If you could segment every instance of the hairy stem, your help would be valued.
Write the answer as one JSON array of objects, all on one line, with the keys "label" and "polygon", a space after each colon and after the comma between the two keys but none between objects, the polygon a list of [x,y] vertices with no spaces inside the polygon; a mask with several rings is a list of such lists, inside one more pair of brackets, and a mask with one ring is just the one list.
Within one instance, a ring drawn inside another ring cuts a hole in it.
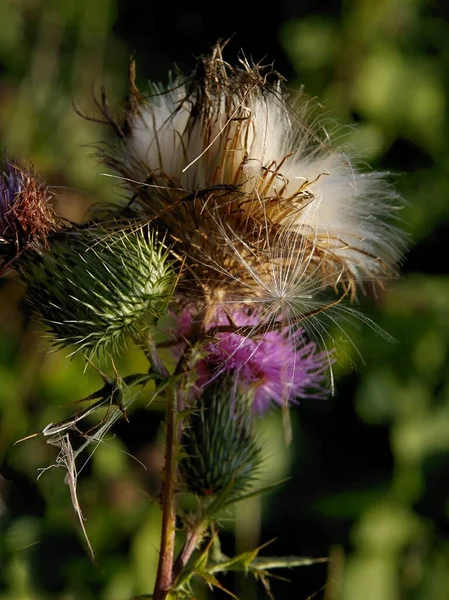
[{"label": "hairy stem", "polygon": [[137,346],[140,346],[150,364],[150,370],[154,373],[158,375],[162,378],[167,378],[169,374],[164,364],[158,355],[156,346],[153,339],[151,335],[147,334],[143,339],[136,339]]},{"label": "hairy stem", "polygon": [[162,522],[161,539],[159,561],[156,582],[153,596],[154,600],[164,600],[168,595],[173,579],[173,568],[175,533],[175,503],[174,503],[176,479],[176,460],[175,456],[176,450],[177,408],[176,388],[174,383],[169,388],[167,407],[166,430],[166,444],[164,476],[161,498],[162,516]]},{"label": "hairy stem", "polygon": [[[179,360],[168,388],[166,426],[166,446],[163,485],[161,495],[162,523],[160,553],[155,587],[152,600],[166,600],[174,581],[174,552],[176,519],[175,500],[175,492],[177,481],[177,457],[181,428],[181,424],[178,417],[179,413],[184,407],[184,394],[179,387],[178,375],[182,377],[188,361],[188,354],[184,353]],[[147,347],[147,356],[153,367],[161,371],[161,375],[168,377],[168,373],[158,356],[154,342],[151,338]]]},{"label": "hairy stem", "polygon": [[[156,581],[153,597],[154,600],[163,600],[167,597],[172,583],[173,575],[174,546],[175,538],[175,501],[174,503],[176,480],[176,459],[177,401],[176,384],[173,380],[167,387],[166,434],[165,465],[164,466],[161,498],[162,520],[160,550]],[[167,381],[169,374],[158,354],[152,336],[146,336],[139,344],[144,352],[151,366],[151,370]]]}]

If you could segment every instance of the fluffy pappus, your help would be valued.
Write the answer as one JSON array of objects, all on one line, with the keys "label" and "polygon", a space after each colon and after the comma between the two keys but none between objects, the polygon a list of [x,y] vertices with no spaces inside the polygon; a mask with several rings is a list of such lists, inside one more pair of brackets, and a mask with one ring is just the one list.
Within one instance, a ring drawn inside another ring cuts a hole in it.
[{"label": "fluffy pappus", "polygon": [[277,72],[242,58],[237,68],[223,61],[222,46],[217,45],[210,56],[200,59],[196,70],[190,78],[179,77],[165,90],[154,85],[146,98],[136,88],[132,70],[127,114],[121,126],[113,121],[104,100],[103,112],[120,138],[119,147],[105,151],[106,162],[131,186],[134,195],[130,204],[141,219],[153,222],[173,240],[175,250],[184,261],[184,276],[179,288],[181,295],[203,297],[206,307],[241,301],[263,304],[264,325],[286,319],[300,321],[347,299],[353,302],[367,281],[378,287],[395,275],[405,240],[395,223],[401,202],[384,173],[359,173],[344,150],[334,147],[329,134],[308,101],[300,97],[293,108]]}]

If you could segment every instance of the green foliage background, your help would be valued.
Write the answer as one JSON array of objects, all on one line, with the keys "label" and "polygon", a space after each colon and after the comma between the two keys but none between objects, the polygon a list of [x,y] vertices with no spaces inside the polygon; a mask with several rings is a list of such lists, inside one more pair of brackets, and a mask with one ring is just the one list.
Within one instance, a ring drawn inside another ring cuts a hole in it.
[{"label": "green foliage background", "polygon": [[[449,125],[447,101],[449,86],[449,38],[448,7],[423,0],[323,1],[299,4],[286,0],[269,7],[188,5],[179,10],[138,1],[96,0],[0,0],[0,141],[9,154],[35,166],[60,195],[59,208],[71,219],[79,218],[94,199],[122,193],[113,180],[103,177],[88,145],[109,135],[101,126],[79,118],[71,104],[93,115],[93,96],[105,85],[112,104],[119,103],[125,91],[128,56],[134,51],[143,88],[146,78],[164,80],[174,62],[188,71],[194,64],[193,56],[207,52],[215,39],[231,37],[228,58],[232,61],[240,47],[257,60],[266,56],[287,78],[291,87],[303,85],[308,95],[317,97],[328,114],[357,126],[348,133],[365,163],[394,173],[398,189],[407,202],[400,218],[413,243],[400,277],[380,298],[362,298],[363,311],[398,341],[392,344],[367,326],[348,326],[357,350],[342,339],[335,397],[325,401],[305,402],[292,411],[294,442],[286,449],[279,415],[271,415],[259,423],[267,454],[264,484],[291,474],[291,479],[262,501],[254,500],[237,507],[237,523],[225,520],[224,548],[231,553],[234,544],[241,550],[276,537],[267,553],[331,557],[330,567],[312,566],[286,573],[293,583],[272,582],[275,598],[342,600],[444,600],[449,598],[449,290],[446,243],[449,235]],[[150,391],[136,401],[128,424],[120,421],[107,443],[99,446],[79,477],[79,494],[99,566],[89,563],[71,505],[62,470],[50,470],[36,483],[37,470],[52,463],[56,450],[37,437],[14,446],[15,441],[75,412],[76,401],[98,388],[101,380],[92,368],[84,374],[81,360],[66,361],[65,352],[53,352],[20,303],[23,291],[14,277],[0,280],[0,600],[124,600],[151,591],[155,573],[160,517],[156,501],[162,456],[160,424],[163,412],[150,402]],[[264,598],[263,588],[244,580],[225,582],[245,600]],[[145,359],[133,348],[119,366],[122,376],[145,367]],[[200,589],[198,598],[222,597]]]}]

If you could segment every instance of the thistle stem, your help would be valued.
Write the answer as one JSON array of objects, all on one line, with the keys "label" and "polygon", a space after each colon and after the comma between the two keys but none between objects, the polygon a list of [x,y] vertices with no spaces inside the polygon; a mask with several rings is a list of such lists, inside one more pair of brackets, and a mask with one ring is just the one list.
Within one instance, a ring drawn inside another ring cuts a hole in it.
[{"label": "thistle stem", "polygon": [[162,522],[160,552],[156,582],[153,596],[154,600],[164,600],[169,593],[173,578],[173,568],[175,533],[175,506],[174,502],[176,478],[176,468],[175,451],[177,420],[177,407],[176,388],[174,383],[169,388],[167,407],[166,434],[166,445],[164,475],[161,497],[162,515]]},{"label": "thistle stem", "polygon": [[[175,520],[176,516],[174,503],[176,480],[176,458],[175,460],[177,429],[177,401],[176,384],[174,381],[168,385],[167,396],[166,423],[166,443],[164,472],[161,495],[162,520],[160,550],[156,581],[152,600],[164,600],[169,593],[173,578],[173,569],[175,534]],[[153,371],[165,380],[169,377],[169,373],[158,355],[152,336],[147,336],[145,340],[140,340],[142,349],[145,353]]]},{"label": "thistle stem", "polygon": [[[178,416],[184,401],[182,392],[178,389],[177,376],[183,374],[188,356],[184,354],[180,359],[173,374],[173,379],[168,388],[166,424],[166,443],[164,473],[161,496],[162,519],[160,553],[155,587],[152,600],[165,600],[170,592],[174,579],[174,552],[176,525],[175,492],[177,480],[177,453],[181,428]],[[154,368],[160,371],[162,376],[169,377],[165,367],[158,357],[156,348],[153,340],[149,339],[146,346],[147,350],[147,357]]]}]

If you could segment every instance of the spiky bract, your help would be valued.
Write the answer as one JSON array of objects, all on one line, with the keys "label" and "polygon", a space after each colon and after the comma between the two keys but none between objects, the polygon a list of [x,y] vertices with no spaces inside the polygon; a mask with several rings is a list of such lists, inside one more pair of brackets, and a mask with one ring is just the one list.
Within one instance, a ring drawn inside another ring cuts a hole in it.
[{"label": "spiky bract", "polygon": [[27,298],[32,307],[38,310],[43,321],[48,325],[55,337],[55,341],[59,346],[73,345],[76,352],[97,353],[101,351],[118,351],[128,336],[138,343],[143,339],[149,328],[163,313],[171,296],[174,278],[173,269],[166,250],[145,228],[134,232],[93,230],[87,229],[59,233],[52,239],[49,251],[32,257],[21,264],[21,273],[28,284]]},{"label": "spiky bract", "polygon": [[218,379],[205,388],[187,422],[182,442],[182,449],[185,456],[180,463],[180,470],[188,490],[203,496],[217,494],[226,490],[233,499],[243,493],[252,482],[257,473],[261,460],[261,450],[255,436],[250,401],[235,390],[235,381],[233,377],[226,376]]}]

